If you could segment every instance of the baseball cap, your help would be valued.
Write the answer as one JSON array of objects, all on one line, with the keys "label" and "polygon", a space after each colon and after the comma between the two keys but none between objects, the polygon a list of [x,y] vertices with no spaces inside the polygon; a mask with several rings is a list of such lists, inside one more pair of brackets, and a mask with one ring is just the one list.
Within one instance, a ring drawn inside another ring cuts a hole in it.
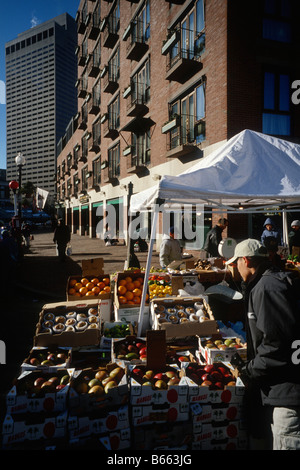
[{"label": "baseball cap", "polygon": [[266,247],[263,246],[258,240],[249,238],[237,244],[235,248],[234,255],[234,256],[227,261],[226,260],[226,265],[234,263],[239,257],[258,257],[256,256],[265,257],[269,257]]},{"label": "baseball cap", "polygon": [[300,226],[300,221],[299,220],[295,220],[291,223],[291,227],[296,226]]}]

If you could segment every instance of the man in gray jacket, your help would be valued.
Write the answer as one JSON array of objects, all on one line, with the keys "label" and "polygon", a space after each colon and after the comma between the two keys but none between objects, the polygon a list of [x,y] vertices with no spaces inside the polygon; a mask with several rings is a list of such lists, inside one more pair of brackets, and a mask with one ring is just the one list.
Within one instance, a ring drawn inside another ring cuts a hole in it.
[{"label": "man in gray jacket", "polygon": [[180,244],[179,240],[175,238],[174,227],[170,227],[169,231],[169,235],[164,235],[160,248],[160,264],[162,268],[166,268],[172,261],[176,260],[180,260],[182,257]]},{"label": "man in gray jacket", "polygon": [[[237,244],[234,255],[226,264],[237,262],[237,268],[245,284],[245,299],[247,316],[244,320],[247,334],[247,362],[242,372],[243,376],[249,383],[251,390],[260,390],[262,407],[269,412],[265,417],[270,416],[270,424],[272,432],[273,450],[287,450],[291,449],[300,450],[300,353],[296,351],[300,349],[299,278],[293,279],[291,274],[280,270],[268,262],[266,249],[257,240],[249,239]],[[261,417],[258,405],[251,417],[258,429]],[[250,396],[250,405],[253,405],[254,395]]]}]

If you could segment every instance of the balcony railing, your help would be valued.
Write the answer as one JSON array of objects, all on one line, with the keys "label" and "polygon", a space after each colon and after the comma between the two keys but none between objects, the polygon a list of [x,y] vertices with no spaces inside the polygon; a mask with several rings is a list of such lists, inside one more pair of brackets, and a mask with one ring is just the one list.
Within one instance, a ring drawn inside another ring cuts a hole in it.
[{"label": "balcony railing", "polygon": [[114,46],[117,41],[119,37],[119,30],[120,22],[119,18],[112,15],[112,16],[107,17],[104,21],[105,21],[103,28],[103,47],[111,48]]}]

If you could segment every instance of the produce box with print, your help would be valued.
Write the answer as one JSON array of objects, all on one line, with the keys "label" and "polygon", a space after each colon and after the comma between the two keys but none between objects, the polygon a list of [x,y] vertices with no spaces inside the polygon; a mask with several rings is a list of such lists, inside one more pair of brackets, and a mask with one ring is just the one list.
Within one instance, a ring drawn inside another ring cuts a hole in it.
[{"label": "produce box with print", "polygon": [[243,360],[247,360],[247,346],[242,342],[240,338],[234,337],[225,337],[217,334],[210,337],[203,337],[199,338],[199,351],[201,355],[204,359],[206,363],[211,364],[215,362],[230,362],[233,355],[237,352]]},{"label": "produce box with print", "polygon": [[111,351],[112,344],[113,338],[124,339],[128,336],[135,334],[136,325],[131,323],[123,322],[115,322],[105,322],[101,324],[101,336],[100,347],[103,349],[107,349]]},{"label": "produce box with print", "polygon": [[219,424],[213,425],[210,423],[204,423],[201,430],[193,435],[192,450],[243,450],[247,449],[248,441],[246,430],[241,428],[240,421],[233,421],[231,422],[224,422]]},{"label": "produce box with print", "polygon": [[86,300],[78,301],[71,302],[63,302],[48,304],[44,305],[40,314],[34,337],[34,346],[42,346],[47,347],[55,345],[61,347],[74,347],[99,345],[100,339],[99,300]]},{"label": "produce box with print", "polygon": [[[131,428],[129,427],[125,429],[116,430],[99,435],[95,435],[83,437],[74,437],[69,440],[69,446],[70,450],[83,450],[92,449],[98,451],[109,451],[113,450],[114,451],[128,449],[131,447]],[[118,459],[118,456],[112,455],[110,458],[111,460]],[[101,452],[99,455],[101,459]]]},{"label": "produce box with print", "polygon": [[193,433],[201,432],[203,423],[211,423],[215,424],[220,423],[231,421],[235,421],[241,419],[243,413],[241,404],[222,403],[220,404],[211,404],[192,403],[190,406],[190,415],[193,426]]},{"label": "produce box with print", "polygon": [[218,333],[218,327],[210,307],[203,297],[169,297],[153,299],[150,304],[150,320],[153,330],[165,330],[168,338],[180,338],[198,335],[203,336]]},{"label": "produce box with print", "polygon": [[71,350],[69,348],[51,347],[37,347],[32,348],[27,358],[26,357],[21,365],[21,371],[28,370],[34,370],[41,369],[49,372],[58,369],[66,368],[70,367],[71,354]]},{"label": "produce box with print", "polygon": [[175,446],[177,447],[190,444],[192,437],[192,426],[188,419],[186,422],[168,422],[134,427],[132,431],[133,448],[137,450],[152,450],[156,448],[161,449],[171,448]]},{"label": "produce box with print", "polygon": [[112,340],[111,357],[112,361],[117,360],[122,360],[125,364],[142,363],[146,361],[147,353],[146,340],[145,338],[138,337],[135,335],[130,335],[123,339],[119,339],[115,338]]},{"label": "produce box with print", "polygon": [[68,431],[71,440],[75,438],[80,438],[93,435],[98,435],[117,430],[129,428],[130,424],[129,419],[128,404],[123,406],[118,406],[113,409],[110,409],[106,407],[98,410],[94,410],[92,413],[79,415],[75,413],[70,412],[68,419]]},{"label": "produce box with print", "polygon": [[89,412],[107,406],[124,405],[128,402],[129,394],[127,378],[124,365],[121,363],[109,363],[104,367],[96,369],[89,368],[82,370],[75,371],[70,385],[69,398],[69,402],[70,408],[83,410]]},{"label": "produce box with print", "polygon": [[186,376],[189,388],[189,399],[190,403],[209,403],[213,404],[224,403],[242,403],[244,398],[245,391],[245,387],[240,377],[236,377],[236,372],[229,363],[200,364],[196,363],[183,363],[182,366]]},{"label": "produce box with print", "polygon": [[43,440],[50,440],[51,445],[55,445],[55,441],[65,439],[67,434],[67,410],[59,413],[45,414],[41,413],[33,418],[32,414],[28,414],[13,415],[7,414],[4,419],[2,429],[2,444],[4,448],[9,450],[11,446],[21,443]]},{"label": "produce box with print", "polygon": [[184,421],[185,423],[189,418],[189,404],[186,402],[182,403],[166,403],[157,405],[153,404],[149,405],[131,405],[131,422],[134,427],[146,425],[150,424],[165,423],[172,423]]},{"label": "produce box with print", "polygon": [[35,413],[46,412],[48,413],[64,411],[67,407],[67,399],[69,390],[70,378],[73,372],[73,369],[60,369],[55,372],[47,372],[39,370],[33,371],[24,371],[17,379],[14,385],[8,392],[6,396],[6,404],[7,414],[14,415],[14,414]]}]

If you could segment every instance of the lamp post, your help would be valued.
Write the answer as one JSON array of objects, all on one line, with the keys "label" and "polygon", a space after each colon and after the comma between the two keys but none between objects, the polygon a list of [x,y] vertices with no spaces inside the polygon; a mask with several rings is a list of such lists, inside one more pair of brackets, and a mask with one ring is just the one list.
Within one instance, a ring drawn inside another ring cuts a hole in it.
[{"label": "lamp post", "polygon": [[22,205],[21,194],[22,174],[22,168],[25,164],[26,163],[26,159],[25,158],[21,152],[19,152],[16,157],[15,160],[18,170],[19,190],[19,195],[18,193],[19,198],[18,215],[21,224],[22,214]]}]

